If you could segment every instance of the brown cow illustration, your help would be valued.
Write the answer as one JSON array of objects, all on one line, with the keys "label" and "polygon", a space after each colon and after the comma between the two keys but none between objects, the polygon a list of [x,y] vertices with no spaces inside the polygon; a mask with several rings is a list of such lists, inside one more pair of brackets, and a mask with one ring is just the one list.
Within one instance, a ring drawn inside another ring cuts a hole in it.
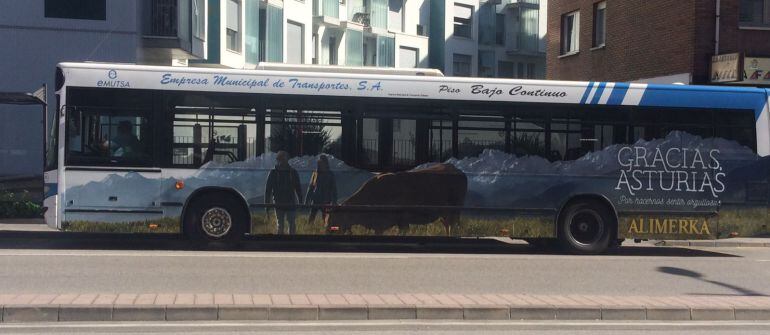
[{"label": "brown cow illustration", "polygon": [[328,233],[337,230],[344,233],[350,233],[352,226],[359,225],[374,230],[375,234],[380,235],[386,230],[394,226],[398,226],[400,234],[405,234],[410,225],[425,225],[440,219],[445,227],[448,236],[451,232],[451,227],[459,223],[460,214],[467,191],[467,179],[465,174],[450,164],[437,164],[424,169],[402,172],[380,174],[367,181],[353,194],[328,216],[326,225]]}]

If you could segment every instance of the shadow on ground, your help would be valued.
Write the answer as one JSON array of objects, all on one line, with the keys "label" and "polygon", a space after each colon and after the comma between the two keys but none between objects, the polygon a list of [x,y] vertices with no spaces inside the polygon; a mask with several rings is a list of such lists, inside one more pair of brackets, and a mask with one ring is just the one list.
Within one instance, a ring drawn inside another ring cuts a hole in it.
[{"label": "shadow on ground", "polygon": [[706,276],[699,272],[678,267],[662,266],[657,268],[657,271],[671,275],[676,276],[688,277],[698,281],[712,284],[726,289],[734,291],[736,296],[764,296],[766,295],[753,290],[720,281],[708,279]]},{"label": "shadow on ground", "polygon": [[[538,250],[521,241],[514,241],[506,239],[421,237],[358,237],[336,236],[271,236],[249,237],[236,246],[212,245],[202,247],[176,235],[108,234],[20,231],[0,231],[0,249],[66,249],[115,250],[188,250],[257,251],[310,252],[431,253],[482,254],[559,254],[559,251]],[[641,246],[627,240],[622,247],[609,251],[608,256],[721,257],[741,257],[727,253],[686,248]]]}]

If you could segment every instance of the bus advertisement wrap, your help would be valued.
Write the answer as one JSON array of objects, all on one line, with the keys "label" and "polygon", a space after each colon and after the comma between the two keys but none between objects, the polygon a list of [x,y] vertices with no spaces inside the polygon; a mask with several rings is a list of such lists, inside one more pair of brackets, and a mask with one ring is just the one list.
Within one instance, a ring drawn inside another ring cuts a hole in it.
[{"label": "bus advertisement wrap", "polygon": [[[334,175],[337,198],[319,206],[329,222],[307,220],[313,206],[299,203],[307,194],[319,156],[293,157],[288,163],[298,174],[300,192],[295,203],[283,205],[296,216],[296,234],[349,233],[359,235],[434,235],[481,236],[554,237],[555,232],[548,223],[554,221],[556,212],[529,213],[520,216],[509,208],[560,208],[564,200],[583,193],[605,195],[620,217],[618,234],[628,238],[661,238],[671,236],[690,238],[714,238],[736,232],[746,235],[764,232],[764,207],[741,208],[744,216],[756,211],[756,222],[740,223],[729,203],[749,197],[765,195],[766,173],[758,176],[757,171],[770,171],[767,159],[757,157],[751,150],[734,142],[716,138],[706,139],[683,132],[672,132],[662,139],[638,142],[631,146],[614,145],[569,162],[551,162],[540,157],[515,155],[487,148],[478,157],[452,158],[443,163],[426,163],[404,172],[378,174],[351,167],[329,155],[330,173]],[[106,173],[102,179],[93,181],[94,172],[81,184],[73,180],[68,181],[67,198],[74,203],[110,203],[100,198],[114,190],[122,190],[121,200],[125,203],[149,203],[148,191],[160,189],[156,203],[183,204],[194,190],[210,187],[225,187],[237,190],[251,206],[252,234],[276,234],[275,211],[264,211],[275,206],[264,198],[269,173],[276,167],[276,154],[270,153],[231,163],[210,162],[196,170],[170,170],[157,177],[138,172]],[[70,212],[64,225],[67,230],[89,230],[87,222],[114,222],[122,224],[126,232],[147,231],[146,213],[130,214]],[[179,233],[181,212],[179,208],[157,212],[157,223],[165,231]],[[174,186],[180,179],[186,186],[178,191]],[[291,191],[292,185],[275,185]]]}]

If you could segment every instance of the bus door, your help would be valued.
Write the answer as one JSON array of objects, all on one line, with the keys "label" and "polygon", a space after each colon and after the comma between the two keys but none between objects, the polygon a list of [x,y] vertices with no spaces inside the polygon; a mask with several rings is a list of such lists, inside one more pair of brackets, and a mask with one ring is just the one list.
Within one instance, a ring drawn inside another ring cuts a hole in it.
[{"label": "bus door", "polygon": [[452,121],[448,115],[438,113],[434,114],[424,108],[409,106],[392,105],[383,107],[370,106],[367,110],[361,112],[357,122],[357,166],[376,171],[397,171],[411,169],[420,164],[433,161],[443,161],[452,156]]}]

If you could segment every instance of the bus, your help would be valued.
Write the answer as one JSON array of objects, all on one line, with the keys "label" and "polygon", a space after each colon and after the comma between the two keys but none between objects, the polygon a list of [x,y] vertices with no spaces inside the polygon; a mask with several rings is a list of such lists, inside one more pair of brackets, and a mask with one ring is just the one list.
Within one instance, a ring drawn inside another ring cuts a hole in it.
[{"label": "bus", "polygon": [[57,113],[47,154],[45,216],[48,225],[64,231],[183,234],[202,244],[235,242],[246,236],[291,234],[298,235],[504,237],[523,239],[536,246],[558,246],[571,253],[596,254],[620,244],[625,239],[712,239],[768,233],[768,176],[770,172],[769,91],[762,88],[446,77],[432,73],[313,71],[289,67],[248,70],[85,63],[60,63],[56,72]]}]

